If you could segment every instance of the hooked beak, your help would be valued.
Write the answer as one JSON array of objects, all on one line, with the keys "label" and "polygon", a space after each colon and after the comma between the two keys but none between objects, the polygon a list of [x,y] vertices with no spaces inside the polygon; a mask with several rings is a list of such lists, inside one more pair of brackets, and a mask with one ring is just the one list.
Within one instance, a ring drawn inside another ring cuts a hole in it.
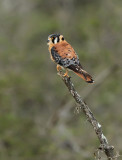
[{"label": "hooked beak", "polygon": [[49,40],[47,40],[47,43],[49,43]]}]

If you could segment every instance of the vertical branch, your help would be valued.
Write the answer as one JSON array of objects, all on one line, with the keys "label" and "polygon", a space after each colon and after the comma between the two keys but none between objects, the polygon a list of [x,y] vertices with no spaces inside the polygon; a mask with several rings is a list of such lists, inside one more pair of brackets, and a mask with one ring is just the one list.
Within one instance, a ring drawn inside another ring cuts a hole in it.
[{"label": "vertical branch", "polygon": [[108,143],[107,138],[104,136],[100,123],[98,123],[98,122],[94,116],[92,112],[88,106],[82,99],[75,89],[73,83],[72,83],[70,78],[68,77],[64,77],[62,72],[60,70],[59,74],[67,87],[68,88],[70,93],[78,104],[79,104],[82,110],[87,118],[87,119],[93,127],[94,130],[100,142],[100,147],[97,149],[103,150],[106,155],[108,159],[109,160],[114,160],[118,158],[115,154],[114,151],[114,146],[110,146]]}]

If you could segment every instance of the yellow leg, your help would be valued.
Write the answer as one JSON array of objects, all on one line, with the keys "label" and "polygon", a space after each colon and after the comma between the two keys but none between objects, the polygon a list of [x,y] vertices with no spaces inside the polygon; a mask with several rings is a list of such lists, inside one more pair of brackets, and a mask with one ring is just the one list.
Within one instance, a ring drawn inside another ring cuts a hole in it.
[{"label": "yellow leg", "polygon": [[66,68],[66,73],[62,76],[66,77],[70,77],[68,75],[68,70]]},{"label": "yellow leg", "polygon": [[62,68],[60,65],[57,65],[57,71],[59,72]]}]

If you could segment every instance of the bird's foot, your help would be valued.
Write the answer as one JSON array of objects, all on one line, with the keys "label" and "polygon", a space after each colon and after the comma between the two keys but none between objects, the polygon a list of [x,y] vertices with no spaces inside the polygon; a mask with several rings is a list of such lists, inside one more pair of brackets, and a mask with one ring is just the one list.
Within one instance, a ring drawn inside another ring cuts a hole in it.
[{"label": "bird's foot", "polygon": [[58,72],[62,70],[62,67],[59,65],[57,65],[57,70]]},{"label": "bird's foot", "polygon": [[65,77],[69,78],[68,71],[65,72],[67,73],[64,73],[63,77]]}]

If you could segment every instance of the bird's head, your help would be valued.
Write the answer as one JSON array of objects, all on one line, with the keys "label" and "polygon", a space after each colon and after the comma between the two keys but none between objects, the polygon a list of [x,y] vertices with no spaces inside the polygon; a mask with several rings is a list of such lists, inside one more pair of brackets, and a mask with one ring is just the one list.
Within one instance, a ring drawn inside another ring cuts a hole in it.
[{"label": "bird's head", "polygon": [[52,34],[48,36],[47,44],[49,45],[52,44],[56,44],[62,41],[64,41],[64,39],[63,35],[57,34]]}]

